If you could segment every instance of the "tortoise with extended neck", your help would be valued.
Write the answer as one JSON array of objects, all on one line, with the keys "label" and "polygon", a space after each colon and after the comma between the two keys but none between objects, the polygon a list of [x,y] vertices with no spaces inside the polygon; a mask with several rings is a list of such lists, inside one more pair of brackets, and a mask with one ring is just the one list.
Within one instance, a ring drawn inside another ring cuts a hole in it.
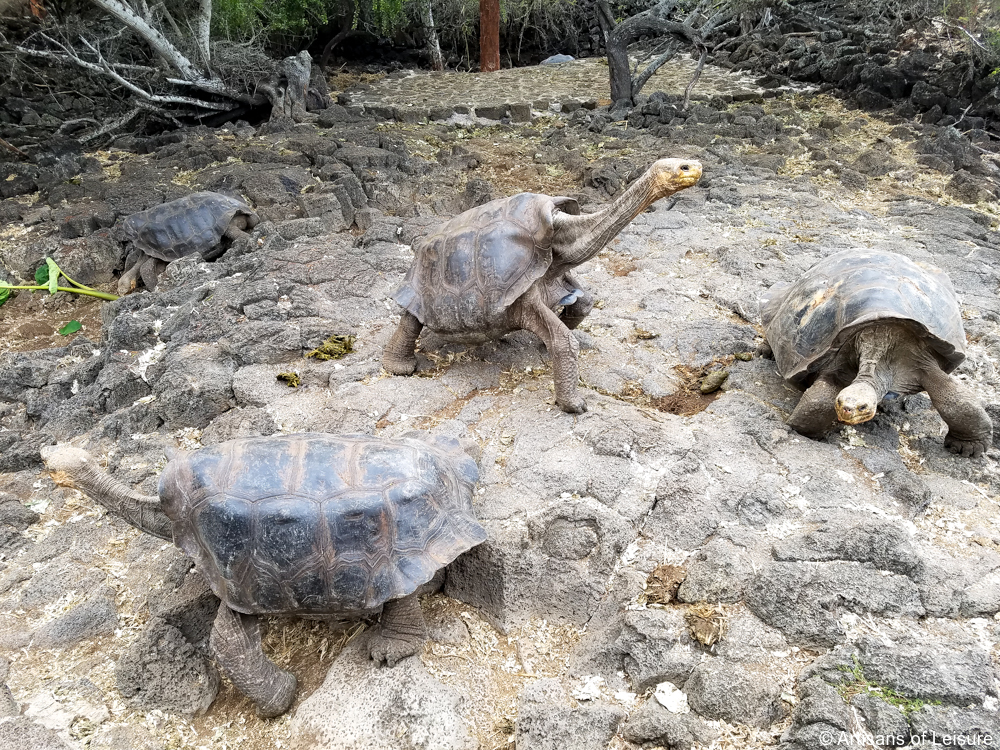
[{"label": "tortoise with extended neck", "polygon": [[776,284],[761,299],[762,322],[780,374],[806,390],[789,419],[789,426],[808,437],[822,437],[839,421],[855,425],[874,418],[879,402],[889,394],[903,395],[926,391],[949,429],[944,445],[954,453],[976,457],[990,448],[992,437],[992,420],[967,387],[949,375],[964,359],[965,338],[959,304],[949,279],[940,269],[926,264],[918,264],[899,254],[878,251],[845,250],[820,261],[795,282]]},{"label": "tortoise with extended neck", "polygon": [[147,497],[119,483],[98,469],[87,452],[66,444],[42,449],[49,471],[66,473],[76,486],[138,529],[174,542],[194,560],[197,568],[221,601],[210,639],[211,652],[236,687],[256,703],[259,716],[274,717],[287,710],[295,695],[296,679],[264,656],[257,616],[279,614],[365,616],[381,613],[380,627],[368,645],[373,659],[391,665],[422,648],[426,630],[415,592],[449,562],[487,537],[472,511],[472,493],[478,478],[477,465],[453,439],[441,437],[381,439],[360,435],[301,434],[234,440],[173,457],[162,472],[157,497]]},{"label": "tortoise with extended neck", "polygon": [[392,374],[409,375],[416,369],[415,344],[424,326],[452,342],[479,343],[522,329],[536,333],[545,344],[553,360],[556,402],[564,410],[575,414],[586,410],[585,400],[578,394],[578,345],[571,332],[590,312],[595,301],[571,274],[572,269],[593,257],[651,203],[697,183],[703,170],[696,160],[666,159],[657,161],[605,210],[582,215],[575,199],[526,193],[480,205],[453,218],[415,246],[415,260],[394,298],[404,308],[398,327],[386,347],[382,365]]},{"label": "tortoise with extended neck", "polygon": [[247,236],[246,231],[256,226],[260,220],[258,214],[240,199],[216,192],[202,191],[131,215],[123,221],[123,233],[129,246],[123,275],[119,278],[118,293],[123,296],[134,290],[140,277],[148,290],[155,289],[158,277],[168,263],[194,253],[199,253],[208,261],[221,254],[225,239],[233,240]]}]

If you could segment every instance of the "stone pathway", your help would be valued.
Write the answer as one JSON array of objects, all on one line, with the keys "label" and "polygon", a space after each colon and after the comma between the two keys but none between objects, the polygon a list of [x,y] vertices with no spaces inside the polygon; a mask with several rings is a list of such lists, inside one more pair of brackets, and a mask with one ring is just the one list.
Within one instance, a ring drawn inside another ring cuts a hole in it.
[{"label": "stone pathway", "polygon": [[[371,85],[364,90],[349,93],[349,104],[381,117],[408,122],[419,122],[425,119],[447,119],[455,114],[494,119],[509,116],[515,121],[528,121],[531,110],[571,112],[582,107],[591,108],[610,103],[608,67],[605,58],[587,58],[561,64],[523,67],[485,73],[402,71]],[[766,90],[756,85],[753,78],[707,64],[692,94],[692,99],[707,99],[717,96],[730,97],[734,100],[757,100],[781,89]],[[685,55],[662,67],[643,88],[644,94],[659,91],[682,95],[695,72],[696,62]]]}]

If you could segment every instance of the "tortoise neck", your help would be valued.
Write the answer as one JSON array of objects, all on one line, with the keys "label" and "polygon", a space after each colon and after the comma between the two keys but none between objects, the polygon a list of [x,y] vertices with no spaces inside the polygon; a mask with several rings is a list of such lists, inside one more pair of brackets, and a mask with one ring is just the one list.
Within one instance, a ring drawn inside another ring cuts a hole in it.
[{"label": "tortoise neck", "polygon": [[556,214],[553,253],[555,263],[564,268],[577,266],[592,258],[652,203],[677,191],[667,188],[658,177],[656,170],[651,169],[638,178],[623,194],[603,209],[591,214],[572,215],[563,213]]},{"label": "tortoise neck", "polygon": [[904,394],[921,391],[920,378],[923,371],[940,369],[940,363],[922,337],[902,324],[891,325],[871,325],[860,331],[855,338],[853,344],[857,360],[857,374],[853,382],[867,384],[873,388],[881,400],[889,392]]},{"label": "tortoise neck", "polygon": [[169,541],[173,539],[170,521],[161,509],[158,497],[144,495],[124,485],[88,462],[82,464],[72,476],[73,481],[80,489],[107,509],[133,526],[147,533]]}]

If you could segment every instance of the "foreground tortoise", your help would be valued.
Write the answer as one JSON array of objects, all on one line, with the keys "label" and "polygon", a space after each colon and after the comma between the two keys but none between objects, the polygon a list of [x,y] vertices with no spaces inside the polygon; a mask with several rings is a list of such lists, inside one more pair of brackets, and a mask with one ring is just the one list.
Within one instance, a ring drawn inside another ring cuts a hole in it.
[{"label": "foreground tortoise", "polygon": [[383,439],[360,435],[299,434],[261,438],[237,439],[173,457],[160,475],[158,497],[143,496],[104,474],[86,452],[69,444],[45,448],[43,457],[50,472],[65,472],[77,487],[137,528],[175,543],[195,561],[198,570],[221,601],[209,643],[217,662],[236,687],[256,703],[259,716],[274,717],[286,711],[294,698],[297,680],[263,655],[258,615],[292,614],[354,616],[374,615],[382,607],[380,627],[368,646],[373,659],[391,665],[421,649],[426,633],[415,591],[459,555],[487,538],[472,511],[472,492],[478,477],[477,465],[453,439],[443,437]]},{"label": "foreground tortoise", "polygon": [[988,450],[992,439],[992,421],[968,388],[948,375],[964,360],[965,338],[959,304],[949,279],[940,269],[890,252],[846,250],[819,261],[794,283],[775,284],[761,299],[762,322],[780,374],[806,390],[788,421],[792,428],[808,437],[822,437],[839,421],[854,425],[874,418],[878,403],[888,394],[903,395],[926,391],[949,428],[944,445],[953,452],[975,457]]},{"label": "foreground tortoise", "polygon": [[394,298],[404,308],[398,327],[386,347],[382,365],[392,374],[409,375],[416,369],[415,344],[424,326],[448,340],[463,343],[481,343],[521,328],[535,333],[545,344],[553,360],[556,402],[565,412],[586,412],[585,400],[578,394],[578,345],[572,332],[593,308],[594,300],[571,274],[571,270],[594,256],[644,209],[657,200],[695,184],[703,172],[697,160],[664,159],[657,161],[606,209],[583,216],[575,199],[525,193],[494,201],[459,214],[414,246],[415,260]]},{"label": "foreground tortoise", "polygon": [[222,253],[216,252],[225,237],[232,240],[242,236],[259,223],[259,216],[241,200],[223,194],[205,191],[195,193],[126,217],[123,226],[125,238],[130,245],[125,264],[126,269],[119,281],[118,294],[125,295],[132,291],[140,277],[147,289],[154,289],[159,275],[168,263],[190,254],[199,253],[208,260]]}]

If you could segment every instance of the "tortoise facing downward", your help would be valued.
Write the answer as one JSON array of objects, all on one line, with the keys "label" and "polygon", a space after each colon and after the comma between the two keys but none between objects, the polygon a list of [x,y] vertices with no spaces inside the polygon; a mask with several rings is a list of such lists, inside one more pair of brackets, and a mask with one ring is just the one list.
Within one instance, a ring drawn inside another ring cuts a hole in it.
[{"label": "tortoise facing downward", "polygon": [[245,230],[251,229],[259,223],[259,216],[241,200],[222,194],[208,191],[195,193],[126,217],[123,225],[125,238],[131,245],[126,259],[125,270],[118,283],[118,295],[125,295],[134,289],[139,277],[150,291],[155,288],[158,276],[168,263],[190,254],[198,253],[210,260],[219,253],[213,253],[225,237],[232,240],[245,235]]},{"label": "tortoise facing downward", "polygon": [[852,425],[872,419],[882,398],[891,393],[902,395],[926,391],[949,429],[944,446],[965,456],[978,456],[990,448],[993,422],[968,388],[948,375],[964,360],[965,338],[959,304],[949,279],[941,270],[890,252],[846,250],[819,261],[793,284],[776,284],[761,299],[762,321],[781,376],[807,389],[789,419],[790,427],[809,437],[821,437],[839,420]]},{"label": "tortoise facing downward", "polygon": [[607,208],[582,216],[577,202],[570,198],[525,193],[493,201],[458,215],[415,245],[415,260],[394,298],[404,309],[398,327],[386,347],[382,365],[392,374],[409,375],[416,369],[415,344],[424,326],[448,340],[464,343],[479,343],[522,329],[535,333],[545,344],[553,360],[556,402],[564,410],[575,414],[586,410],[585,400],[578,394],[578,345],[572,332],[593,308],[594,300],[571,274],[572,269],[593,257],[644,209],[657,200],[695,184],[703,172],[696,160],[660,159]]},{"label": "tortoise facing downward", "polygon": [[45,448],[43,457],[50,471],[67,473],[77,487],[139,529],[175,542],[193,561],[221,602],[210,639],[211,652],[236,687],[256,703],[260,716],[273,717],[286,711],[294,698],[296,679],[263,655],[257,615],[288,614],[365,616],[382,607],[380,629],[368,645],[373,659],[391,665],[421,649],[426,633],[415,591],[458,555],[485,540],[485,532],[474,517],[471,500],[478,473],[475,461],[462,452],[456,440],[438,437],[384,440],[361,435],[301,434],[233,440],[172,458],[160,475],[158,497],[144,497],[101,472],[86,451],[67,445]]}]

